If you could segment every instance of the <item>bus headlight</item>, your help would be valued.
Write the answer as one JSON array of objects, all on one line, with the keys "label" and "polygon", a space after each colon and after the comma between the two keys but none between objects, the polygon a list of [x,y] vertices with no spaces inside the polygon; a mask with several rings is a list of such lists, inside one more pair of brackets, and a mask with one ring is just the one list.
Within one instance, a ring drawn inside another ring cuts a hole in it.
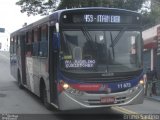
[{"label": "bus headlight", "polygon": [[142,78],[139,82],[138,87],[137,85],[137,89],[141,88],[142,86],[144,89],[145,83],[143,79]]},{"label": "bus headlight", "polygon": [[70,86],[70,85],[66,83],[62,80],[61,79],[60,84],[64,90],[65,90],[71,87]]},{"label": "bus headlight", "polygon": [[65,90],[69,88],[70,86],[66,83],[65,82],[62,86]]},{"label": "bus headlight", "polygon": [[141,79],[138,84],[139,85],[134,86],[133,88],[129,89],[129,92],[132,93],[136,91],[145,86],[145,83],[143,79]]},{"label": "bus headlight", "polygon": [[63,89],[67,92],[71,94],[78,95],[83,95],[84,92],[82,91],[80,91],[71,87],[67,82],[66,84],[63,80],[61,81],[60,82],[60,83]]},{"label": "bus headlight", "polygon": [[144,85],[144,80],[142,78],[139,82],[139,84]]}]

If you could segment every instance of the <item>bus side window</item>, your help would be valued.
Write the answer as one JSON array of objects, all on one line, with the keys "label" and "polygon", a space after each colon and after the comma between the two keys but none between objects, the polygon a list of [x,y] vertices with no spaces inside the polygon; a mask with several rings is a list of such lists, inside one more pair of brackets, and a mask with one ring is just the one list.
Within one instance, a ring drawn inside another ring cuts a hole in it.
[{"label": "bus side window", "polygon": [[14,44],[13,45],[14,41],[13,43],[13,38],[14,37],[10,38],[10,53],[13,54]]},{"label": "bus side window", "polygon": [[11,39],[10,48],[11,54],[15,54],[16,46],[15,40],[15,36],[14,35]]},{"label": "bus side window", "polygon": [[43,27],[42,25],[41,34],[41,38],[40,45],[40,49],[39,54],[40,52],[40,57],[47,57],[48,53],[48,25],[44,25]]},{"label": "bus side window", "polygon": [[25,48],[26,52],[26,56],[29,57],[33,56],[32,55],[33,48],[31,47],[33,47],[32,44],[32,32],[30,31],[26,33],[26,50]]},{"label": "bus side window", "polygon": [[20,55],[20,36],[19,35],[15,38],[17,38],[16,43],[16,49],[17,47],[16,51],[17,55]]},{"label": "bus side window", "polygon": [[53,29],[53,34],[52,32],[53,36],[53,46],[54,50],[57,50],[59,48],[59,44],[60,44],[58,40],[58,36],[60,35],[56,32],[56,27],[55,26],[51,29]]},{"label": "bus side window", "polygon": [[13,52],[15,55],[16,51],[16,35],[13,40],[14,44],[14,47],[13,50],[14,48]]},{"label": "bus side window", "polygon": [[38,28],[37,28],[32,31],[34,31],[33,34],[33,41],[32,39],[33,43],[33,56],[38,56],[39,50],[39,46],[38,33]]}]

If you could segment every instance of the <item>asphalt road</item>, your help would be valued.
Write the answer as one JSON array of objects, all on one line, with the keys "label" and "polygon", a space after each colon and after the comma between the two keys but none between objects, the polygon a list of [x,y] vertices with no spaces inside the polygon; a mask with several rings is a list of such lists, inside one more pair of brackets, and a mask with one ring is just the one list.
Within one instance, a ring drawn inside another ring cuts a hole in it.
[{"label": "asphalt road", "polygon": [[137,105],[133,105],[122,107],[131,111],[135,111],[136,113],[145,114],[159,114],[160,116],[160,102],[155,101],[153,100],[149,100],[145,98],[144,101],[144,103],[142,104]]},{"label": "asphalt road", "polygon": [[5,52],[0,52],[0,104],[0,111],[1,115],[0,116],[0,120],[3,118],[7,117],[11,117],[18,118],[14,120],[52,120],[92,120],[119,120],[124,118],[126,114],[130,114],[145,113],[145,114],[150,113],[155,113],[160,114],[160,103],[144,99],[144,104],[139,105],[127,106],[122,108],[120,107],[113,107],[109,109],[97,109],[89,110],[91,109],[84,110],[80,110],[64,112],[55,111],[55,110],[51,111],[47,110],[36,96],[26,90],[21,90],[18,88],[16,80],[10,75],[9,60],[9,53]]},{"label": "asphalt road", "polygon": [[0,113],[18,113],[35,114],[49,114],[53,113],[45,109],[41,103],[37,101],[36,97],[25,90],[21,90],[18,88],[16,80],[10,75],[9,60],[9,55],[8,53],[0,52],[0,88]]}]

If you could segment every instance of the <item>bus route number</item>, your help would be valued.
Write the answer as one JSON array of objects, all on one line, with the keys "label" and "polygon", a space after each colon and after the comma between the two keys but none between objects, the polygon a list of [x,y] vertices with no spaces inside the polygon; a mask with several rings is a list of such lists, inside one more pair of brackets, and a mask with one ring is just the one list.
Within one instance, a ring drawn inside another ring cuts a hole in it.
[{"label": "bus route number", "polygon": [[85,22],[89,22],[89,23],[94,21],[94,16],[92,15],[84,15]]},{"label": "bus route number", "polygon": [[119,89],[126,88],[130,88],[131,87],[131,83],[122,83],[118,84],[118,86]]}]

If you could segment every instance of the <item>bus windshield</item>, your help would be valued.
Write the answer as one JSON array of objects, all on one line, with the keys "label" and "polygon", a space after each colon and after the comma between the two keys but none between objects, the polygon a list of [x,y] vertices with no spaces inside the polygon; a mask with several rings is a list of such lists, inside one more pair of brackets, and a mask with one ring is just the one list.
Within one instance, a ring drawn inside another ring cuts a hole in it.
[{"label": "bus windshield", "polygon": [[109,72],[126,72],[139,70],[141,66],[141,43],[141,35],[140,31],[130,30],[126,28],[125,28],[118,30],[105,30],[89,29],[83,28],[81,29],[65,29],[62,31],[61,52],[61,66],[62,70],[66,70],[70,72],[83,73],[88,73],[96,72],[100,73]]}]

